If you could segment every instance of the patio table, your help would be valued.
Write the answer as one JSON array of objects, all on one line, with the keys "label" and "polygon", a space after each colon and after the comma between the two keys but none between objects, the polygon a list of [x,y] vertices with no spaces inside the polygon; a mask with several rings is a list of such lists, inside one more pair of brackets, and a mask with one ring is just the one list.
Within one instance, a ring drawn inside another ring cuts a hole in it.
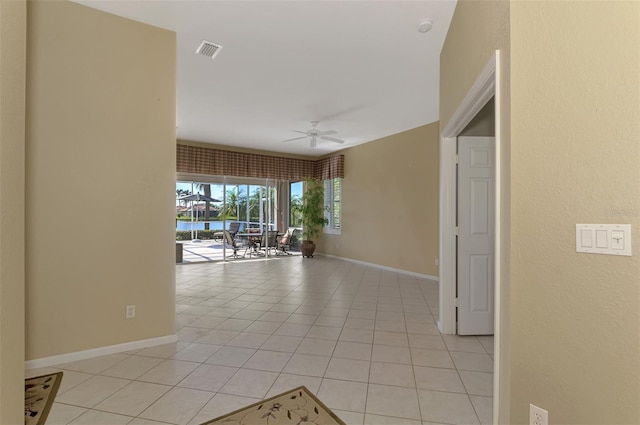
[{"label": "patio table", "polygon": [[262,239],[262,233],[254,232],[250,232],[248,233],[237,233],[235,236],[239,238],[244,239],[250,250],[249,253],[251,259],[252,254],[259,255],[259,256],[264,255],[258,251],[258,246]]}]

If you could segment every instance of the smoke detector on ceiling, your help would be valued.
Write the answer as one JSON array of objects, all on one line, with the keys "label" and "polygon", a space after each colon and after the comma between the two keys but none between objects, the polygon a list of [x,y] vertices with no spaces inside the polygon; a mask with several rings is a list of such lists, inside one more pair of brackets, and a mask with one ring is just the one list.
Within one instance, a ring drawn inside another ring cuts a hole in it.
[{"label": "smoke detector on ceiling", "polygon": [[419,20],[417,28],[419,32],[424,33],[425,33],[431,30],[433,26],[433,21],[428,19],[424,19],[420,21]]},{"label": "smoke detector on ceiling", "polygon": [[222,46],[216,44],[206,40],[202,40],[195,53],[201,55],[208,57],[212,59],[215,57],[222,47]]}]

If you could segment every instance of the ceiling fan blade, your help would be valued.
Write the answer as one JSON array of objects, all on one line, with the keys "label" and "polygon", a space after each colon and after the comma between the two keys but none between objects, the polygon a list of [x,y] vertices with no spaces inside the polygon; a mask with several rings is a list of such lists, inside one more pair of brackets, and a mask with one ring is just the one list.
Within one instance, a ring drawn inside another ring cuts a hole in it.
[{"label": "ceiling fan blade", "polygon": [[336,143],[342,144],[345,142],[344,140],[332,137],[322,136],[322,135],[318,138]]},{"label": "ceiling fan blade", "polygon": [[328,131],[323,131],[319,132],[320,137],[321,136],[328,135],[337,134],[337,131],[333,130],[326,130]]},{"label": "ceiling fan blade", "polygon": [[309,136],[301,136],[303,137],[298,137],[285,140],[281,141],[284,142],[289,142],[293,141],[307,138]]},{"label": "ceiling fan blade", "polygon": [[291,131],[299,133],[307,135],[306,134],[308,133],[305,131],[293,130]]}]

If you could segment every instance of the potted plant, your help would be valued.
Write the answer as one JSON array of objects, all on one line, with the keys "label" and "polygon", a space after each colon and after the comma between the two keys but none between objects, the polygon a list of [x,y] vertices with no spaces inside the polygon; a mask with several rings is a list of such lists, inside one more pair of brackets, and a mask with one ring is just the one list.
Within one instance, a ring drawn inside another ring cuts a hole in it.
[{"label": "potted plant", "polygon": [[308,178],[303,181],[305,181],[305,189],[303,195],[303,204],[300,209],[302,217],[303,235],[303,240],[300,248],[302,253],[303,257],[312,257],[316,247],[313,239],[321,236],[323,228],[329,222],[325,216],[324,199],[324,186],[322,180]]}]

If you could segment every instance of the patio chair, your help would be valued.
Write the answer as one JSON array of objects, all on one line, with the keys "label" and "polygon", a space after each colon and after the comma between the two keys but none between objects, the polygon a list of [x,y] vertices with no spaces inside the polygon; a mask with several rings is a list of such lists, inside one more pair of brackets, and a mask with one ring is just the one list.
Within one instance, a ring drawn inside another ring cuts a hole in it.
[{"label": "patio chair", "polygon": [[262,238],[260,244],[260,250],[265,252],[265,255],[269,250],[273,250],[274,254],[277,254],[277,230],[268,230],[262,234]]},{"label": "patio chair", "polygon": [[[217,242],[226,242],[225,236],[224,234],[225,230],[221,229],[222,230],[215,230],[213,233],[212,239],[216,241]],[[231,234],[232,238],[235,238],[236,233],[238,233],[240,225],[240,223],[238,222],[231,222],[229,225],[229,230],[228,230]]]},{"label": "patio chair", "polygon": [[289,252],[293,238],[293,236],[297,228],[293,227],[289,227],[286,233],[280,236],[277,240],[276,255],[293,255]]},{"label": "patio chair", "polygon": [[229,228],[228,230],[231,234],[234,238],[237,232],[238,233],[240,227],[240,223],[238,222],[232,222],[229,224]]},{"label": "patio chair", "polygon": [[[232,258],[244,258],[249,247],[249,246],[241,241],[234,238],[229,230],[224,230],[225,243],[233,250]],[[238,251],[244,247],[245,251],[242,256],[238,255]]]}]

